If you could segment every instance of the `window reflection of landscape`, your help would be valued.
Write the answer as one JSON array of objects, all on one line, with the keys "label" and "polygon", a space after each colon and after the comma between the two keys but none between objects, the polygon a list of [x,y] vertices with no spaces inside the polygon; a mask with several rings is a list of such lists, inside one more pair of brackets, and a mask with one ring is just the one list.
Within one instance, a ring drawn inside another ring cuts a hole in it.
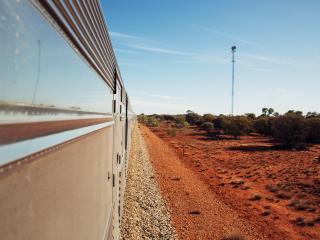
[{"label": "window reflection of landscape", "polygon": [[[19,121],[19,119],[28,118],[38,116],[49,118],[78,118],[88,116],[93,117],[101,115],[111,114],[112,110],[111,102],[112,98],[112,92],[103,80],[83,61],[62,36],[57,33],[53,26],[49,26],[45,19],[26,1],[18,1],[13,3],[10,1],[2,1],[0,4],[0,39],[2,43],[0,47],[1,54],[0,63],[1,76],[0,83],[0,112],[1,118],[5,121]],[[34,108],[38,108],[37,112]]]}]

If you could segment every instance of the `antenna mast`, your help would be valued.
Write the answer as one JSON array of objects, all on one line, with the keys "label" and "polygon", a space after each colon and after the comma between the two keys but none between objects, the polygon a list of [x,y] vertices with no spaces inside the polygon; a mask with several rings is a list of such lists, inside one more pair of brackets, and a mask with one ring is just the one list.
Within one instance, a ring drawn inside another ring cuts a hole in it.
[{"label": "antenna mast", "polygon": [[232,95],[231,110],[231,114],[233,117],[234,111],[234,65],[235,61],[234,56],[236,50],[236,46],[232,46],[231,48],[232,54]]}]

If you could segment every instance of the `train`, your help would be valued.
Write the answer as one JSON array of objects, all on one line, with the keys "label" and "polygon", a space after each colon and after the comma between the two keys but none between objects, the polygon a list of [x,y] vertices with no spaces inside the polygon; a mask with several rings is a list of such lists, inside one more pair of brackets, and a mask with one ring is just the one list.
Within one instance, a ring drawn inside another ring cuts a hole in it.
[{"label": "train", "polygon": [[136,119],[117,61],[100,1],[96,0],[0,0],[0,67],[1,71],[0,90],[0,238],[4,240],[102,240],[119,239],[128,164],[130,156],[132,133]]}]

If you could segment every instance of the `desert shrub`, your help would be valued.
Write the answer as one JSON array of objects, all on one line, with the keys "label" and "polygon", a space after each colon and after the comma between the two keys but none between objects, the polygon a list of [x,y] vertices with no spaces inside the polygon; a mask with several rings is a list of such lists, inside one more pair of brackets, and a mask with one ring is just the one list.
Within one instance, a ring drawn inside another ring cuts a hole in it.
[{"label": "desert shrub", "polygon": [[215,119],[215,116],[211,114],[207,113],[209,114],[204,114],[202,118],[203,120],[203,122],[212,122],[212,124]]},{"label": "desert shrub", "polygon": [[254,201],[258,201],[262,199],[262,196],[258,194],[254,194],[250,199],[249,197],[249,200]]},{"label": "desert shrub", "polygon": [[159,125],[159,119],[157,117],[153,116],[149,116],[147,119],[146,124],[148,127],[158,127]]},{"label": "desert shrub", "polygon": [[184,128],[186,128],[190,127],[190,124],[186,121],[182,124],[184,124]]},{"label": "desert shrub", "polygon": [[205,122],[201,125],[201,129],[205,130],[208,134],[214,129],[214,124],[211,122]]},{"label": "desert shrub", "polygon": [[151,114],[153,115],[149,115],[149,117],[154,117],[158,119],[159,121],[161,119],[161,115],[155,114]]},{"label": "desert shrub", "polygon": [[305,119],[304,122],[307,129],[306,137],[306,141],[310,143],[320,143],[320,118],[318,117],[312,117]]},{"label": "desert shrub", "polygon": [[175,115],[174,117],[174,121],[177,123],[181,123],[185,121],[186,121],[185,115],[179,114],[181,115]]},{"label": "desert shrub", "polygon": [[188,112],[187,110],[187,113],[185,117],[186,121],[191,125],[199,125],[201,124],[203,120],[202,121],[202,116],[189,110]]},{"label": "desert shrub", "polygon": [[255,131],[263,135],[271,135],[272,133],[272,122],[273,118],[265,116],[262,116],[258,118],[253,122],[253,127]]},{"label": "desert shrub", "polygon": [[307,128],[304,123],[304,119],[299,113],[297,114],[294,112],[289,112],[284,115],[277,117],[273,120],[273,128],[272,126],[273,135],[274,139],[279,142],[284,144],[288,147],[293,148],[300,146],[301,146],[301,144],[305,142],[307,133]]},{"label": "desert shrub", "polygon": [[306,118],[314,118],[316,117],[320,118],[320,113],[314,112],[309,112],[306,114]]},{"label": "desert shrub", "polygon": [[241,116],[237,116],[235,117],[229,117],[224,119],[223,121],[222,128],[225,133],[233,136],[236,138],[240,138],[238,137],[247,134],[251,132],[252,124],[250,120],[246,117]]},{"label": "desert shrub", "polygon": [[221,129],[222,129],[223,122],[225,117],[224,115],[219,115],[219,116],[215,118],[213,122],[214,124],[214,126],[215,128],[220,130]]},{"label": "desert shrub", "polygon": [[162,116],[161,114],[161,119],[167,121],[175,121],[175,116],[174,115],[164,114]]},{"label": "desert shrub", "polygon": [[167,134],[172,137],[176,136],[177,130],[174,128],[171,127],[167,129]]},{"label": "desert shrub", "polygon": [[176,127],[178,128],[182,128],[189,127],[189,123],[186,120],[185,115],[178,115],[176,116],[175,117]]},{"label": "desert shrub", "polygon": [[303,112],[301,111],[290,110],[284,115],[289,115],[293,114],[301,117],[303,116]]},{"label": "desert shrub", "polygon": [[257,117],[256,116],[254,113],[245,113],[245,116],[251,119],[252,120],[253,120]]},{"label": "desert shrub", "polygon": [[190,126],[188,122],[186,120],[186,116],[182,114],[174,116],[175,126],[177,128],[185,128]]},{"label": "desert shrub", "polygon": [[190,126],[188,122],[186,121],[182,122],[176,123],[175,127],[176,125],[176,128],[188,128]]},{"label": "desert shrub", "polygon": [[138,122],[141,123],[146,123],[148,119],[148,116],[147,116],[142,113],[143,114],[138,115]]}]

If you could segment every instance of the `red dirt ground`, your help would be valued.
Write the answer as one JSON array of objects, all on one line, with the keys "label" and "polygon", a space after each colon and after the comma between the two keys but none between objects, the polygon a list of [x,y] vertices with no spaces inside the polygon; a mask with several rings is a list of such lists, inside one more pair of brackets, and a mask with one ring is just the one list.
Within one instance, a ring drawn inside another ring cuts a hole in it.
[{"label": "red dirt ground", "polygon": [[[320,239],[320,145],[311,146],[308,151],[294,151],[275,149],[267,138],[259,136],[245,136],[238,140],[227,139],[221,140],[210,139],[203,133],[194,128],[181,130],[175,137],[169,137],[166,132],[166,124],[158,128],[152,129],[153,133],[146,127],[142,127],[153,164],[158,175],[158,180],[161,190],[166,198],[172,211],[173,221],[180,239],[221,239],[228,231],[228,227],[231,232],[241,232],[248,239],[272,239],[276,240],[285,239]],[[201,212],[198,217],[187,213],[195,208]],[[233,216],[237,217],[230,222],[227,220]],[[219,212],[215,212],[215,208],[220,208]],[[188,226],[187,230],[182,226]],[[185,191],[186,187],[190,192]],[[166,162],[166,158],[171,160]],[[189,179],[186,183],[185,178]]]}]

